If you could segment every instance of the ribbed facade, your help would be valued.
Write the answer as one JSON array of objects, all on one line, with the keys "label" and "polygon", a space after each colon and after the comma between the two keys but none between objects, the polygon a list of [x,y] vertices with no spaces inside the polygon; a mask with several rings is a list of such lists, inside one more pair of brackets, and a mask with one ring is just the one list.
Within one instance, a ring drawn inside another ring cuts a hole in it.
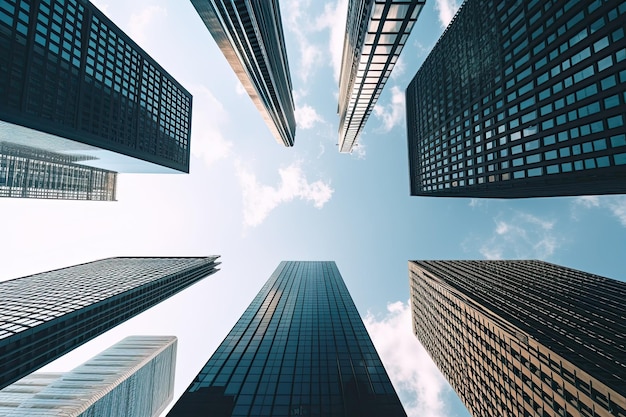
[{"label": "ribbed facade", "polygon": [[281,262],[277,268],[228,335],[172,409],[168,415],[179,417],[209,415],[216,417],[303,416],[346,417],[350,416],[369,417],[390,417],[406,415],[334,262]]},{"label": "ribbed facade", "polygon": [[198,13],[263,118],[278,143],[293,147],[295,135],[295,109],[292,94],[292,86],[278,0],[191,0]]},{"label": "ribbed facade", "polygon": [[0,415],[10,417],[36,417],[40,416],[79,417],[158,417],[173,397],[177,339],[172,336],[130,336],[94,357],[82,365],[69,372],[61,374],[34,373],[16,382],[0,391]]},{"label": "ribbed facade", "polygon": [[110,258],[6,281],[0,283],[2,298],[0,305],[0,389],[8,385],[97,336],[142,312],[217,271],[216,256],[192,258]]},{"label": "ribbed facade", "polygon": [[6,142],[0,142],[0,197],[85,200],[98,201],[115,201],[117,173],[80,164],[78,162],[91,160],[93,157],[76,154],[72,155],[52,152],[30,147],[22,146]]},{"label": "ribbed facade", "polygon": [[626,98],[623,87],[626,82],[626,41],[623,22],[626,18],[626,1],[538,0],[523,1],[503,0],[466,0],[407,88],[406,96],[411,195],[428,196],[510,198],[626,193]]},{"label": "ribbed facade", "polygon": [[626,298],[626,283],[540,261],[410,261],[409,272],[414,332],[473,416],[626,416],[626,325],[624,305]]},{"label": "ribbed facade", "polygon": [[[26,146],[40,147],[45,150],[69,152],[88,149],[101,160],[102,168],[119,172],[188,172],[192,97],[187,91],[91,3],[85,0],[3,0],[0,10],[0,120],[13,125],[13,132],[7,140]],[[46,141],[40,141],[32,135],[31,129],[44,134]]]},{"label": "ribbed facade", "polygon": [[349,2],[340,76],[338,109],[339,117],[339,152],[350,152],[355,144],[389,77],[410,34],[411,30],[425,3],[425,0],[357,0]]}]

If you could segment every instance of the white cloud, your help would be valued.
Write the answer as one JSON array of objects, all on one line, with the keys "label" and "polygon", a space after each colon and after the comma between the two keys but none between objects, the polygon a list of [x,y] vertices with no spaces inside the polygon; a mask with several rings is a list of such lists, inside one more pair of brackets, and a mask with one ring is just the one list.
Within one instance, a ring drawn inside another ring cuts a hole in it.
[{"label": "white cloud", "polygon": [[101,0],[93,0],[91,1],[103,14],[108,15],[109,11],[109,4]]},{"label": "white cloud", "polygon": [[321,209],[330,199],[334,191],[329,184],[319,180],[310,183],[305,176],[300,162],[293,163],[287,167],[279,169],[280,184],[276,187],[261,184],[254,173],[244,166],[240,161],[236,161],[235,168],[240,185],[242,189],[244,225],[253,227],[261,224],[273,209],[284,203],[291,201],[297,198],[314,203],[314,207]]},{"label": "white cloud", "polygon": [[494,220],[495,226],[491,235],[486,240],[474,238],[464,242],[465,249],[472,251],[477,249],[481,256],[487,259],[520,258],[545,259],[551,257],[558,248],[562,239],[553,229],[557,221],[544,219],[524,212],[516,212],[511,216],[504,218],[500,216]]},{"label": "white cloud", "polygon": [[233,143],[225,139],[220,129],[223,124],[229,120],[228,114],[221,103],[212,93],[208,88],[202,85],[191,85],[190,90],[194,96],[192,118],[192,127],[191,150],[192,154],[201,158],[208,166],[218,160],[228,157],[232,153]]},{"label": "white cloud", "polygon": [[395,80],[405,73],[406,67],[405,61],[403,58],[404,55],[401,55],[397,60],[396,64],[394,65],[393,70],[391,74],[391,78]]},{"label": "white cloud", "polygon": [[341,69],[342,58],[346,24],[347,16],[348,0],[338,0],[334,3],[328,3],[325,5],[324,12],[316,21],[316,28],[319,30],[328,29],[330,30],[328,46],[335,80],[338,81]]},{"label": "white cloud", "polygon": [[160,19],[165,19],[167,16],[167,11],[165,7],[157,5],[152,5],[143,9],[137,13],[133,13],[130,17],[129,30],[129,36],[139,44],[143,44],[147,39],[147,31],[149,26],[155,23]]},{"label": "white cloud", "polygon": [[440,23],[443,28],[447,27],[450,22],[456,13],[460,6],[459,2],[455,0],[436,0],[435,6],[437,10]]},{"label": "white cloud", "polygon": [[287,29],[292,32],[298,45],[298,49],[300,53],[300,60],[298,73],[302,81],[307,82],[315,66],[324,61],[321,49],[316,45],[312,43],[310,34],[315,31],[315,27],[311,25],[309,16],[305,13],[303,14],[304,10],[308,9],[311,3],[310,0],[302,1],[296,1],[286,2],[286,7],[285,20]]},{"label": "white cloud", "polygon": [[309,105],[305,105],[296,107],[295,115],[297,123],[297,127],[301,129],[310,129],[314,127],[316,123],[324,121],[314,108]]},{"label": "white cloud", "polygon": [[382,120],[383,124],[382,128],[384,132],[388,132],[395,127],[400,124],[404,117],[405,105],[405,97],[402,91],[396,86],[391,87],[391,103],[387,105],[377,104],[374,107],[374,115]]},{"label": "white cloud", "polygon": [[598,208],[608,209],[625,228],[626,226],[626,197],[622,196],[582,196],[574,198],[574,206],[582,207],[587,209]]},{"label": "white cloud", "polygon": [[366,155],[366,146],[363,142],[363,137],[362,135],[360,139],[359,137],[359,142],[355,143],[350,154],[356,157],[358,159],[365,159]]},{"label": "white cloud", "polygon": [[404,303],[399,301],[387,305],[387,313],[384,317],[378,318],[368,312],[364,320],[367,329],[409,417],[440,417],[447,416],[446,403],[444,396],[451,393],[451,389],[430,357],[414,335],[412,331],[410,302]]},{"label": "white cloud", "polygon": [[235,91],[238,96],[245,96],[247,95],[246,91],[244,87],[238,79],[236,82],[235,89]]}]

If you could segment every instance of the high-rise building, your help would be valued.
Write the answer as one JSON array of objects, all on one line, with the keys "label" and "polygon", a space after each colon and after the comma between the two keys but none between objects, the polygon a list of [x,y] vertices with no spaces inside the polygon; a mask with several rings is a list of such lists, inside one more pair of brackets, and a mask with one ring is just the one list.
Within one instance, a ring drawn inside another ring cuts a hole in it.
[{"label": "high-rise building", "polygon": [[624,303],[626,299],[626,283],[540,261],[409,261],[409,275],[414,332],[473,416],[626,416],[626,327]]},{"label": "high-rise building", "polygon": [[191,0],[198,13],[259,112],[278,143],[293,147],[296,127],[292,87],[278,0]]},{"label": "high-rise building", "polygon": [[0,140],[56,153],[90,155],[91,159],[76,162],[82,165],[117,172],[166,173],[189,172],[189,149],[192,97],[187,91],[112,22],[87,0],[4,0],[0,9]]},{"label": "high-rise building", "polygon": [[121,323],[131,318],[217,271],[217,256],[210,257],[110,258],[1,282],[0,291],[2,298],[0,305],[0,388],[4,387]]},{"label": "high-rise building", "polygon": [[0,415],[16,417],[62,416],[73,417],[117,416],[132,417],[158,417],[173,397],[177,339],[172,336],[130,336],[97,355],[82,365],[66,373],[34,373],[21,379],[0,391]]},{"label": "high-rise building", "polygon": [[626,193],[626,105],[623,85],[626,81],[626,41],[623,22],[626,17],[626,1],[537,1],[466,0],[408,87],[406,94],[408,146],[412,195],[432,196],[508,198]]},{"label": "high-rise building", "polygon": [[337,268],[334,262],[281,262],[277,268],[228,335],[171,410],[168,416],[190,416],[210,414],[215,417],[272,416],[323,416],[327,417],[368,416],[406,416],[404,411]]},{"label": "high-rise building", "polygon": [[412,28],[425,3],[425,0],[359,0],[348,2],[348,10],[339,83],[339,101],[338,105],[339,121],[339,152],[350,152],[355,144],[389,77],[410,34]]},{"label": "high-rise building", "polygon": [[110,171],[79,164],[82,162],[96,159],[92,156],[76,154],[62,154],[6,142],[0,142],[0,197],[89,200],[96,201],[115,201],[117,173]]}]

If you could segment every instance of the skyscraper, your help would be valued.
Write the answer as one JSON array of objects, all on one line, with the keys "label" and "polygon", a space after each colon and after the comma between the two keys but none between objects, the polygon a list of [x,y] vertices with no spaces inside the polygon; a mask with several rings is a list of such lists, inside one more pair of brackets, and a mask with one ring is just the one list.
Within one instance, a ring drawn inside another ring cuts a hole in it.
[{"label": "skyscraper", "polygon": [[94,357],[82,365],[67,373],[32,373],[0,391],[0,415],[16,417],[58,416],[85,417],[95,416],[158,417],[173,397],[177,339],[172,336],[130,336]]},{"label": "skyscraper", "polygon": [[116,194],[116,172],[109,171],[79,164],[96,158],[86,155],[57,153],[6,142],[0,142],[0,197],[8,197],[110,201],[114,201]]},{"label": "skyscraper", "polygon": [[425,0],[358,0],[349,2],[340,76],[338,114],[339,112],[339,152],[350,152],[355,144],[389,77],[410,34],[412,28],[425,3]]},{"label": "skyscraper", "polygon": [[217,256],[190,258],[110,258],[6,281],[0,283],[2,298],[0,305],[0,389],[8,385],[97,336],[142,312],[217,271]]},{"label": "skyscraper", "polygon": [[210,410],[212,417],[236,416],[323,416],[327,417],[348,416],[406,416],[404,411],[337,268],[334,262],[281,262],[277,268],[228,335],[169,413],[169,417],[204,415]]},{"label": "skyscraper", "polygon": [[187,91],[112,22],[87,0],[4,0],[0,9],[0,140],[56,153],[91,155],[91,160],[77,162],[83,165],[118,172],[164,173],[189,172],[189,148],[192,97]]},{"label": "skyscraper", "polygon": [[466,0],[407,88],[407,131],[412,195],[507,198],[626,193],[626,107],[623,86],[626,81],[626,41],[623,24],[626,14],[626,1],[526,1]]},{"label": "skyscraper", "polygon": [[626,416],[626,328],[624,304],[626,297],[626,283],[540,261],[410,261],[409,274],[414,332],[471,413],[480,416]]},{"label": "skyscraper", "polygon": [[285,146],[293,146],[296,126],[291,81],[285,45],[278,0],[191,0],[198,13],[258,110],[277,141]]}]

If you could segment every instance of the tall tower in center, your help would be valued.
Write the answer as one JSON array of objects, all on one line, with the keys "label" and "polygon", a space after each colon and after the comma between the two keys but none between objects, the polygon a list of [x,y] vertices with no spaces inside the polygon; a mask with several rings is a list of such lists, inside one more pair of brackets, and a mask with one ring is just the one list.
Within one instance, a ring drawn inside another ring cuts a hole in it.
[{"label": "tall tower in center", "polygon": [[186,390],[168,415],[177,417],[182,416],[210,415],[215,417],[274,416],[376,417],[381,416],[393,417],[406,415],[338,270],[334,262],[282,262],[277,268],[228,335]]}]

